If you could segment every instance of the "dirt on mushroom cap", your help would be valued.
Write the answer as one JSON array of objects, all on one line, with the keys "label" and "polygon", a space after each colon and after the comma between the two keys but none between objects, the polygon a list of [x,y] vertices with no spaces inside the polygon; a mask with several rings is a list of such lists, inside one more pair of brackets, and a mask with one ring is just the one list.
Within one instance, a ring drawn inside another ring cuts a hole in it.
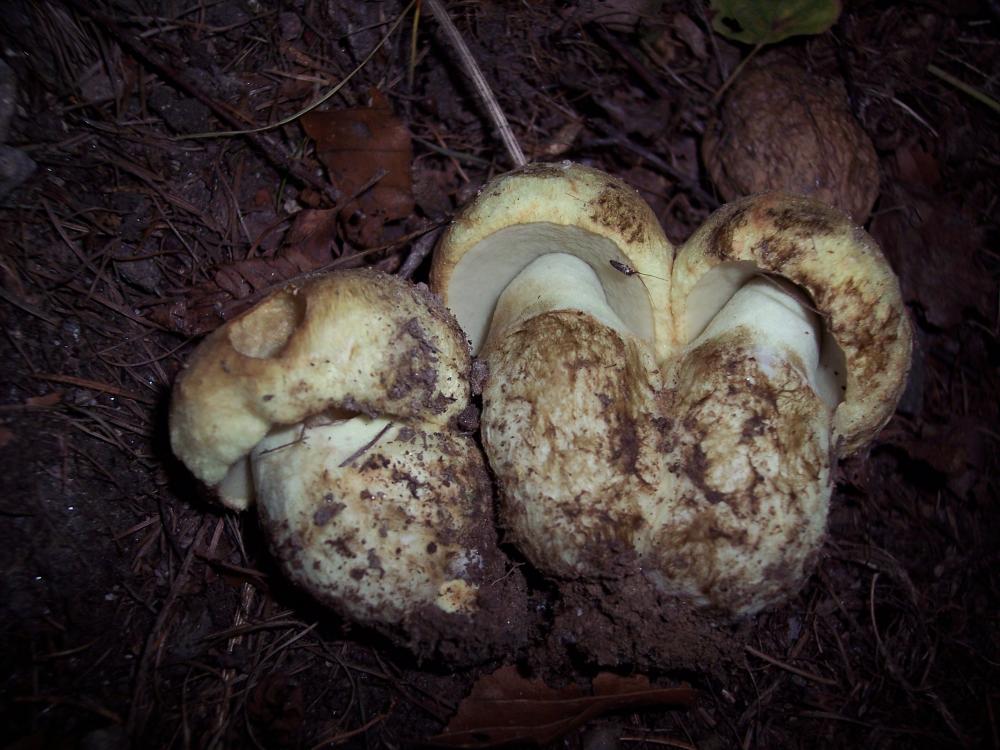
[{"label": "dirt on mushroom cap", "polygon": [[492,493],[478,448],[461,427],[468,419],[472,364],[466,343],[454,320],[432,294],[398,278],[363,270],[331,274],[276,294],[217,331],[199,346],[176,384],[171,414],[172,448],[200,479],[217,486],[223,502],[238,509],[256,501],[273,550],[286,574],[317,599],[355,621],[375,627],[410,647],[417,655],[470,663],[515,650],[525,641],[524,617],[496,607],[500,597],[516,612],[526,612],[524,581],[499,549],[492,519]]}]

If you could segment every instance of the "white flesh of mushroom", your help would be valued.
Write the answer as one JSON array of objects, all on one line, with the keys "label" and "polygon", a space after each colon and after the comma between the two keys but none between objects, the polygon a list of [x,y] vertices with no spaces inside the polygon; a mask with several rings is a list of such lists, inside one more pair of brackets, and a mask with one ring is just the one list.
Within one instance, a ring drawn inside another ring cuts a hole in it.
[{"label": "white flesh of mushroom", "polygon": [[816,376],[819,365],[822,329],[818,318],[808,307],[801,294],[787,283],[768,277],[757,277],[743,284],[688,348],[695,349],[701,344],[738,328],[744,328],[754,345],[750,352],[766,375],[772,375],[775,359],[789,360],[789,354],[796,354],[801,364],[803,377],[813,389],[817,391]]},{"label": "white flesh of mushroom", "polygon": [[[600,296],[633,333],[643,340],[651,341],[653,336],[653,318],[648,296],[644,291],[637,293],[642,284],[641,278],[624,275],[610,264],[611,260],[628,265],[628,260],[616,245],[608,239],[576,227],[540,222],[514,226],[495,232],[470,249],[456,269],[449,288],[448,304],[470,338],[474,352],[478,352],[489,335],[494,309],[483,301],[498,299],[502,292],[538,258],[551,254],[575,256],[579,263],[587,265],[602,289]],[[559,285],[572,292],[572,285],[564,281]],[[582,294],[573,306],[586,303]]]},{"label": "white flesh of mushroom", "polygon": [[[809,305],[803,293],[786,282],[771,276],[764,276],[754,262],[738,261],[720,264],[704,275],[693,288],[685,303],[685,316],[681,330],[684,341],[692,342],[701,335],[709,324],[746,284],[756,277],[771,279],[773,283],[789,290],[801,300],[801,304]],[[811,382],[815,391],[832,410],[842,401],[846,379],[846,365],[843,352],[824,325],[819,320],[819,360],[811,375]]]},{"label": "white flesh of mushroom", "polygon": [[[609,302],[600,279],[589,264],[577,257],[566,253],[549,253],[534,259],[510,281],[499,297],[493,316],[485,349],[489,350],[491,342],[497,341],[518,324],[544,313],[559,310],[578,310],[588,314],[604,325],[623,334],[636,334],[622,319]],[[634,303],[630,306],[618,306],[627,317],[635,319],[638,305]]]}]

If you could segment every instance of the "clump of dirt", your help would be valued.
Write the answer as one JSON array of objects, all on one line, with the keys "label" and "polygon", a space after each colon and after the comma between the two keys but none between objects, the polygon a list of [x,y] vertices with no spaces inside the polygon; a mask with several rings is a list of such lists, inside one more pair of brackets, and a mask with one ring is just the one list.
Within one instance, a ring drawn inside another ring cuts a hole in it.
[{"label": "clump of dirt", "polygon": [[669,669],[715,673],[741,656],[743,641],[749,636],[749,630],[698,608],[685,601],[665,596],[639,571],[608,581],[561,581],[548,644],[548,658],[554,665],[567,658],[602,667],[637,669],[641,672],[657,671],[669,665]]}]

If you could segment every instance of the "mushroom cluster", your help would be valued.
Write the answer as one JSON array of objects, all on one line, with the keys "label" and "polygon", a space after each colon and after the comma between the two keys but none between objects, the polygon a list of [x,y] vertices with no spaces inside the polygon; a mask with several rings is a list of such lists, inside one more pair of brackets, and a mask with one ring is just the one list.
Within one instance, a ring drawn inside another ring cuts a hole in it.
[{"label": "mushroom cluster", "polygon": [[738,200],[720,209],[675,253],[649,208],[632,189],[602,172],[568,163],[534,165],[496,179],[456,220],[437,247],[430,284],[452,310],[490,372],[483,393],[482,439],[501,492],[501,518],[514,542],[538,569],[557,578],[608,579],[639,571],[660,590],[735,616],[755,613],[799,588],[824,536],[835,460],[861,448],[891,418],[909,367],[911,332],[896,280],[876,244],[842,213],[806,198],[771,193]]},{"label": "mushroom cluster", "polygon": [[808,199],[774,192],[741,199],[721,208],[681,248],[671,248],[650,208],[624,183],[596,170],[568,163],[531,165],[493,180],[445,233],[434,255],[430,289],[370,271],[339,272],[284,289],[208,336],[176,379],[169,426],[174,452],[232,509],[256,506],[275,555],[290,578],[345,616],[388,632],[420,654],[467,662],[509,652],[525,639],[528,604],[524,579],[498,548],[490,478],[476,443],[470,346],[489,371],[482,389],[481,441],[500,493],[499,512],[505,535],[538,571],[557,580],[642,588],[728,617],[750,615],[794,592],[804,579],[825,535],[834,461],[863,447],[892,415],[908,370],[912,335],[896,280],[877,246],[842,213]]},{"label": "mushroom cluster", "polygon": [[440,302],[424,289],[392,276],[366,271],[347,271],[286,288],[212,333],[197,349],[177,379],[171,404],[170,429],[172,449],[200,480],[215,488],[223,505],[239,510],[255,503],[273,551],[287,575],[319,600],[358,622],[371,625],[401,639],[418,654],[473,661],[509,649],[524,635],[512,620],[525,606],[523,580],[509,571],[496,543],[491,486],[478,448],[469,433],[471,361],[464,336]]}]

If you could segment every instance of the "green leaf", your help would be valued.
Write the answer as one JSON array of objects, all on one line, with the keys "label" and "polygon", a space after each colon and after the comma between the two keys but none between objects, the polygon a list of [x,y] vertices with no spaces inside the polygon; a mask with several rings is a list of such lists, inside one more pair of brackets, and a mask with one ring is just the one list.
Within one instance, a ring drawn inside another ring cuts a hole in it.
[{"label": "green leaf", "polygon": [[819,34],[829,29],[837,20],[841,12],[841,0],[711,0],[710,7],[714,13],[712,23],[715,31],[730,39],[753,45],[776,43],[791,36]]}]

